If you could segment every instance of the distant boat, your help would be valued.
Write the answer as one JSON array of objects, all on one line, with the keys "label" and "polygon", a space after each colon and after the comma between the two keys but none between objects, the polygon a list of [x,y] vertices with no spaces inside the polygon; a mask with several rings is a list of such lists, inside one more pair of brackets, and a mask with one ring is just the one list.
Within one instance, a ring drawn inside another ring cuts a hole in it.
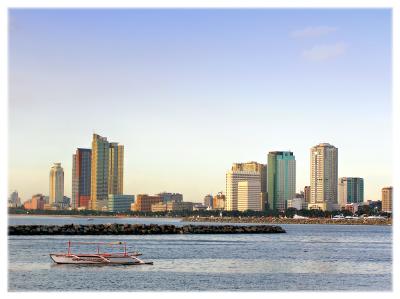
[{"label": "distant boat", "polygon": [[344,215],[340,214],[342,215],[336,215],[331,218],[333,219],[345,219]]},{"label": "distant boat", "polygon": [[91,218],[88,218],[87,221],[93,221],[95,219]]},{"label": "distant boat", "polygon": [[[92,264],[113,265],[152,265],[154,262],[145,262],[138,258],[142,253],[136,252],[127,252],[126,242],[113,242],[109,243],[99,242],[74,242],[68,241],[68,253],[51,253],[50,256],[53,261],[58,264],[87,264],[94,265]],[[71,248],[71,244],[80,244],[97,245],[97,253],[90,254],[86,254],[72,253]],[[100,245],[105,246],[124,246],[124,252],[100,252]]]}]

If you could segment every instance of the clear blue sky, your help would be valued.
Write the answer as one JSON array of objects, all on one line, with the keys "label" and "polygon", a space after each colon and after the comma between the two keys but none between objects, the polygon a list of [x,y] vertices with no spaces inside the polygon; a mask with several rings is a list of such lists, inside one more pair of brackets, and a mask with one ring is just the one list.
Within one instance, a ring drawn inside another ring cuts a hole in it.
[{"label": "clear blue sky", "polygon": [[248,9],[212,10],[167,9],[163,10],[70,10],[14,10],[9,11],[9,81],[10,87],[9,118],[9,191],[17,189],[24,201],[36,193],[48,194],[48,177],[52,162],[61,162],[65,172],[65,194],[71,196],[72,155],[77,147],[90,147],[93,131],[125,146],[125,194],[166,192],[183,192],[185,201],[201,201],[206,194],[225,190],[225,173],[233,162],[257,161],[266,164],[268,151],[289,150],[294,152],[297,162],[297,191],[309,183],[309,151],[312,146],[326,141],[339,148],[339,176],[359,176],[365,179],[365,199],[380,199],[380,188],[391,184],[391,124],[391,10]]}]

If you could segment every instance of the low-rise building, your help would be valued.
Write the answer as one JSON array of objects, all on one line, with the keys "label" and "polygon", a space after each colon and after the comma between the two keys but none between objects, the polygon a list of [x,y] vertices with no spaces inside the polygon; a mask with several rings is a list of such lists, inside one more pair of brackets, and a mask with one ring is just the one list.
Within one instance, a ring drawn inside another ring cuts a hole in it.
[{"label": "low-rise building", "polygon": [[344,210],[351,212],[353,214],[357,212],[360,204],[358,203],[347,203],[346,205],[345,203]]},{"label": "low-rise building", "polygon": [[175,193],[163,192],[155,195],[161,197],[163,202],[165,203],[171,201],[178,202],[182,202],[183,200],[183,195],[179,193]]},{"label": "low-rise building", "polygon": [[42,194],[36,194],[31,197],[33,198],[25,202],[23,206],[24,206],[25,209],[38,210],[43,210],[45,202],[44,197]]},{"label": "low-rise building", "polygon": [[213,201],[213,209],[217,210],[221,210],[225,209],[225,202],[226,198],[224,194],[221,192],[218,193],[218,194],[214,196]]},{"label": "low-rise building", "polygon": [[196,211],[207,210],[208,207],[203,204],[199,203],[193,203],[193,211]]},{"label": "low-rise building", "polygon": [[152,204],[158,203],[163,201],[163,199],[159,196],[150,196],[146,194],[140,194],[136,196],[136,201],[132,204],[131,205],[131,210],[133,211],[137,211],[150,212]]},{"label": "low-rise building", "polygon": [[108,205],[107,207],[109,212],[126,212],[130,210],[131,206],[135,201],[135,196],[133,195],[125,195],[109,194],[108,197]]},{"label": "low-rise building", "polygon": [[173,202],[166,202],[168,203],[161,202],[153,204],[152,203],[151,210],[153,212],[157,212],[176,211],[184,211],[182,210],[192,211],[193,209],[193,203],[191,202],[175,202],[171,201]]}]

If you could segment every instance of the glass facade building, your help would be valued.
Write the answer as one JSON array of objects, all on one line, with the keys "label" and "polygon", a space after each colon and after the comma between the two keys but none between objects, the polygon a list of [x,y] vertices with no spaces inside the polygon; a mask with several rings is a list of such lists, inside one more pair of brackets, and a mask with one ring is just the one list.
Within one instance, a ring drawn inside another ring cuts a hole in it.
[{"label": "glass facade building", "polygon": [[91,193],[91,149],[78,148],[73,156],[72,179],[72,202],[71,204],[73,209],[81,208],[83,207],[89,209],[89,205]]}]

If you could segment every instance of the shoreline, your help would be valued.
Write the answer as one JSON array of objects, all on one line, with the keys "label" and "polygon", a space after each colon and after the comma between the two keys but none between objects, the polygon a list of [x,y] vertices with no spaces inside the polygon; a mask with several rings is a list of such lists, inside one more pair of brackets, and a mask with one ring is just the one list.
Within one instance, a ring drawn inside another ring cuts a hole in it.
[{"label": "shoreline", "polygon": [[321,218],[296,219],[292,218],[285,218],[263,217],[197,217],[183,217],[181,221],[190,222],[212,222],[223,223],[227,222],[232,223],[247,223],[270,224],[311,224],[334,225],[381,225],[392,226],[392,219],[369,219],[365,218],[355,219],[343,219]]}]

